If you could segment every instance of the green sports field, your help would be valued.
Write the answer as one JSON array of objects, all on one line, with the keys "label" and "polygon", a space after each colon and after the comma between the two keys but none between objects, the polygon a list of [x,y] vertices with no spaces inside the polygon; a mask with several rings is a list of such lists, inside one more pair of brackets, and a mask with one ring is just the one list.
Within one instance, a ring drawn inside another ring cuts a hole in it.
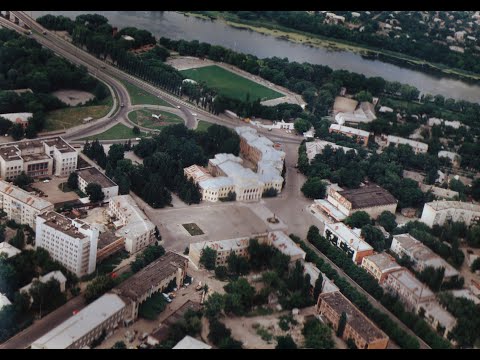
[{"label": "green sports field", "polygon": [[198,82],[203,81],[211,88],[215,88],[219,93],[229,97],[238,99],[244,101],[248,92],[250,95],[250,100],[258,99],[259,98],[263,101],[278,98],[285,95],[236,74],[216,65],[209,66],[181,71],[183,75]]}]

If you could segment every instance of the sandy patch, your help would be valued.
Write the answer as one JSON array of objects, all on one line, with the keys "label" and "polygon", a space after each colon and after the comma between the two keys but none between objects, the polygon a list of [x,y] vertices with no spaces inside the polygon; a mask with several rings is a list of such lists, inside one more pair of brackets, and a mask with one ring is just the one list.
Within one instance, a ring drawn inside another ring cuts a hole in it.
[{"label": "sandy patch", "polygon": [[85,103],[95,97],[92,93],[87,92],[78,90],[68,89],[62,89],[64,90],[59,90],[52,93],[51,94],[70,106],[74,106]]}]

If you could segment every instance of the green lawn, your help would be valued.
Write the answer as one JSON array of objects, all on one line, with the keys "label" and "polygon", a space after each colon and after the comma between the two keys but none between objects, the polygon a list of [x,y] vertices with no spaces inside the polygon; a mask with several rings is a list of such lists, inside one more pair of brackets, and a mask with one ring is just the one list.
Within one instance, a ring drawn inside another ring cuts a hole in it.
[{"label": "green lawn", "polygon": [[284,95],[257,83],[236,74],[216,65],[209,66],[193,69],[189,69],[181,71],[185,76],[198,82],[203,81],[210,87],[216,89],[221,94],[244,101],[248,92],[250,95],[250,100],[258,99],[259,98],[263,101],[278,98],[284,96]]},{"label": "green lawn", "polygon": [[158,105],[170,107],[174,107],[158,97],[153,95],[126,81],[120,80],[121,83],[126,87],[128,92],[130,96],[132,105],[140,105],[144,104],[151,105]]},{"label": "green lawn", "polygon": [[191,236],[203,235],[204,233],[199,227],[197,224],[193,223],[190,223],[181,225],[188,231]]},{"label": "green lawn", "polygon": [[201,132],[201,131],[205,132],[213,123],[208,122],[203,120],[199,120],[198,123],[197,128],[194,130]]},{"label": "green lawn", "polygon": [[46,120],[45,131],[64,130],[79,125],[83,124],[83,119],[90,117],[94,119],[98,119],[106,116],[112,107],[112,99],[111,96],[102,101],[102,105],[71,107],[51,111],[46,114]]},{"label": "green lawn", "polygon": [[94,139],[103,140],[127,139],[147,136],[147,134],[143,132],[139,135],[133,133],[132,129],[122,124],[116,124],[116,125],[102,133],[94,135],[81,139],[82,140],[96,140]]},{"label": "green lawn", "polygon": [[145,318],[149,320],[156,320],[157,316],[165,309],[167,302],[161,292],[157,292],[139,306],[139,316]]},{"label": "green lawn", "polygon": [[[177,115],[169,112],[156,110],[136,110],[128,114],[128,117],[131,121],[140,126],[153,129],[161,130],[163,127],[179,123],[184,123],[183,119]],[[161,115],[160,119],[153,118],[151,114]]]}]

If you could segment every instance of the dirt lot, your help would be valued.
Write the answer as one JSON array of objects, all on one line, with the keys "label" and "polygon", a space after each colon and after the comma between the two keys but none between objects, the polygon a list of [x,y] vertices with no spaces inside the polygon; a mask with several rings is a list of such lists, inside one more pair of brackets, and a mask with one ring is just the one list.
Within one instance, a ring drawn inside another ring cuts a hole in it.
[{"label": "dirt lot", "polygon": [[59,99],[66,104],[71,106],[75,106],[86,102],[96,97],[91,93],[83,91],[70,89],[64,89],[56,91],[51,94]]},{"label": "dirt lot", "polygon": [[74,192],[63,192],[58,188],[59,184],[67,181],[69,179],[66,177],[64,178],[52,178],[48,183],[38,182],[34,183],[33,187],[38,189],[44,192],[49,197],[45,197],[44,199],[54,204],[79,199],[79,196]]}]

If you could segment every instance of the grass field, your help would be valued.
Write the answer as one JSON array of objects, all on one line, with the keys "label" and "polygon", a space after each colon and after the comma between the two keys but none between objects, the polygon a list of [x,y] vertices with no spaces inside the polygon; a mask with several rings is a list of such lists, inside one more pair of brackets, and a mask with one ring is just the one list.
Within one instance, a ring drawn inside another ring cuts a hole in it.
[{"label": "grass field", "polygon": [[174,107],[165,101],[151,94],[150,94],[136,86],[126,81],[120,80],[121,83],[126,87],[128,92],[130,96],[132,105],[140,105],[144,104],[153,105],[158,105],[170,107]]},{"label": "grass field", "polygon": [[[163,127],[175,124],[184,122],[182,118],[175,114],[164,111],[154,110],[136,110],[129,113],[128,117],[131,121],[140,126],[153,129],[161,130]],[[161,115],[160,119],[153,118],[151,114]]]},{"label": "grass field", "polygon": [[188,231],[191,236],[202,235],[205,233],[200,229],[198,225],[194,223],[189,223],[187,224],[182,224],[183,227]]},{"label": "grass field", "polygon": [[147,136],[147,134],[143,132],[139,135],[133,133],[132,129],[122,124],[116,124],[116,125],[102,133],[94,135],[81,139],[82,140],[96,140],[94,139],[103,140],[127,139]]},{"label": "grass field", "polygon": [[257,83],[236,74],[216,65],[209,66],[181,71],[185,76],[198,82],[203,81],[210,87],[215,89],[221,94],[244,101],[245,101],[247,93],[250,94],[250,100],[258,99],[259,98],[263,101],[278,98],[284,96],[284,95]]},{"label": "grass field", "polygon": [[212,123],[204,121],[205,120],[199,120],[198,122],[197,129],[196,127],[195,131],[205,131],[212,125],[213,125]]},{"label": "grass field", "polygon": [[46,113],[46,120],[45,131],[64,130],[79,125],[83,124],[83,119],[90,117],[97,119],[101,118],[107,115],[113,105],[111,96],[110,96],[104,100],[101,105],[88,106],[74,107],[70,107],[56,110]]}]

